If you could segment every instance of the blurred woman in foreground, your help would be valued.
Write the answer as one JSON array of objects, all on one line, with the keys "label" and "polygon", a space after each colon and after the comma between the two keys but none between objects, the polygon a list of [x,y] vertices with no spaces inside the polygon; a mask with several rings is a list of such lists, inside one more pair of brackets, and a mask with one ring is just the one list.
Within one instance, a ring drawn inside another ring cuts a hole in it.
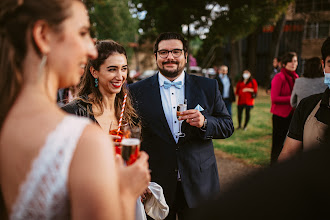
[{"label": "blurred woman in foreground", "polygon": [[1,199],[1,213],[5,213],[12,219],[133,219],[136,199],[148,185],[150,178],[146,154],[142,154],[139,160],[133,165],[127,168],[115,163],[112,143],[109,138],[99,127],[94,125],[89,119],[81,118],[66,114],[57,107],[56,100],[57,89],[76,85],[79,81],[88,58],[93,59],[97,57],[97,52],[89,33],[90,24],[86,8],[81,1],[39,0],[26,0],[22,1],[4,0],[0,4],[0,63],[2,78],[0,85],[1,95],[0,99],[1,109],[0,157],[1,165],[0,173]]}]

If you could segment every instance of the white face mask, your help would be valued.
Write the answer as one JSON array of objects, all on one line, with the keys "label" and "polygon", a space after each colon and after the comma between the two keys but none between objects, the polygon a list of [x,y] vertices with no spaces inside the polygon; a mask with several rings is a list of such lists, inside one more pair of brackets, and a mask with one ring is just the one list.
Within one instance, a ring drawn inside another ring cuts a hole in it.
[{"label": "white face mask", "polygon": [[250,76],[250,74],[248,73],[243,73],[243,75],[242,75],[244,79],[248,79]]}]

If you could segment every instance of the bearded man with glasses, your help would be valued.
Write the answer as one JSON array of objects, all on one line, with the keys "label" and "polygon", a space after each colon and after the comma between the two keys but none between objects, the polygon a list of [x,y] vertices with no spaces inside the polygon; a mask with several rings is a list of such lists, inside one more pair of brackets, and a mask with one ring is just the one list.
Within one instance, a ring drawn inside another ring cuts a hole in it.
[{"label": "bearded man with glasses", "polygon": [[[170,32],[160,34],[155,43],[154,52],[156,62],[159,70],[158,74],[129,86],[134,106],[140,117],[142,128],[142,136],[141,149],[149,153],[149,166],[152,171],[152,181],[156,182],[162,186],[166,201],[170,208],[170,212],[166,219],[175,220],[177,215],[179,220],[184,219],[190,211],[200,203],[217,195],[220,188],[216,161],[212,139],[222,139],[231,136],[234,130],[232,120],[222,99],[216,80],[187,74],[184,70],[187,60],[187,42],[181,34]],[[177,119],[177,105],[187,103],[187,109]],[[184,135],[179,137],[179,120],[183,120],[181,129]]]}]

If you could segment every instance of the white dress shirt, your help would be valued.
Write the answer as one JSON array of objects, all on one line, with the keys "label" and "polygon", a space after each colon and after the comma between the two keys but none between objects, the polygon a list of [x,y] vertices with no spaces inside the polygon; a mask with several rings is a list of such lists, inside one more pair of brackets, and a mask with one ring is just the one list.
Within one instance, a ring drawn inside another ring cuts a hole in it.
[{"label": "white dress shirt", "polygon": [[226,75],[222,74],[219,74],[219,78],[221,79],[223,86],[222,96],[224,98],[229,98],[230,96],[229,92],[230,90],[230,84],[229,77],[228,77],[226,73]]},{"label": "white dress shirt", "polygon": [[160,90],[162,104],[166,119],[173,136],[177,144],[179,139],[178,135],[179,129],[179,122],[176,115],[177,109],[178,104],[183,104],[184,102],[184,83],[185,75],[184,70],[177,79],[172,82],[175,82],[182,81],[182,87],[179,89],[174,86],[169,87],[171,88],[165,89],[164,86],[164,82],[166,81],[171,82],[159,72],[158,75]]}]

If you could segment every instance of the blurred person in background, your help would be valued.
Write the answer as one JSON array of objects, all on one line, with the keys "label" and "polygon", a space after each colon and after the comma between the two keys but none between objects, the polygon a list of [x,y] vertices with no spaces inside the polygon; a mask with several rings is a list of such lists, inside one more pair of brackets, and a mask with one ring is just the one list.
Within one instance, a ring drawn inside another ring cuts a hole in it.
[{"label": "blurred person in background", "polygon": [[236,94],[238,97],[237,108],[238,122],[238,126],[237,130],[242,128],[241,126],[243,110],[245,109],[245,121],[243,129],[246,130],[247,128],[248,123],[250,119],[250,110],[253,108],[254,104],[254,100],[256,97],[258,86],[256,81],[252,76],[250,71],[248,70],[244,70],[242,76],[238,82],[236,86]]},{"label": "blurred person in background", "polygon": [[313,95],[306,98],[302,99],[295,111],[284,146],[279,158],[282,161],[300,154],[302,152],[312,148],[321,146],[328,147],[330,146],[330,131],[329,127],[330,123],[330,102],[329,104],[330,92],[330,36],[324,42],[321,49],[322,59],[322,67],[324,74],[324,83],[327,87],[323,93]]},{"label": "blurred person in background", "polygon": [[297,107],[300,101],[304,98],[314,94],[322,93],[327,87],[328,86],[324,84],[324,76],[322,66],[321,59],[317,57],[314,57],[307,60],[306,59],[303,77],[298,78],[295,82],[292,93],[290,102],[292,107],[295,108]]},{"label": "blurred person in background", "polygon": [[234,92],[231,78],[228,75],[228,67],[224,65],[222,65],[216,70],[218,70],[217,73],[218,73],[215,78],[217,80],[219,87],[219,89],[225,104],[229,114],[232,116],[232,102],[235,102],[235,96]]},{"label": "blurred person in background", "polygon": [[272,119],[273,125],[272,145],[271,156],[271,165],[276,162],[281,151],[282,150],[284,141],[289,127],[294,110],[291,106],[290,101],[293,88],[295,81],[299,76],[295,71],[296,71],[298,64],[297,54],[294,52],[288,52],[282,56],[282,68],[280,73],[276,74],[273,79],[271,85],[271,110],[270,110],[273,115]]},{"label": "blurred person in background", "polygon": [[56,102],[57,89],[77,85],[88,59],[97,59],[97,52],[89,33],[90,25],[87,9],[81,1],[35,0],[16,1],[12,0],[1,0],[0,5],[0,57],[1,73],[3,80],[0,84],[1,97],[0,140],[0,186],[1,214],[6,213],[8,219],[134,219],[136,199],[146,188],[150,179],[147,154],[143,153],[138,161],[129,167],[115,162],[112,143],[108,136],[88,119],[67,114],[59,108]]},{"label": "blurred person in background", "polygon": [[68,88],[62,88],[58,90],[57,95],[57,104],[61,107],[70,102],[76,97],[77,90],[75,86],[72,86]]},{"label": "blurred person in background", "polygon": [[268,95],[271,88],[271,82],[275,75],[280,72],[281,68],[281,58],[279,57],[276,58],[276,56],[273,60],[272,66],[273,65],[272,73],[270,74],[270,78],[268,87],[266,88],[266,92]]}]

